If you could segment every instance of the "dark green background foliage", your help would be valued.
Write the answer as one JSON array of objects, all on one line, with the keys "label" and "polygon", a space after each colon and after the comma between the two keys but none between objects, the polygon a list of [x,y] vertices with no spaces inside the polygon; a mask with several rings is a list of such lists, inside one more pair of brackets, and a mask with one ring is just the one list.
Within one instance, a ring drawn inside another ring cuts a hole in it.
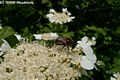
[{"label": "dark green background foliage", "polygon": [[[33,5],[26,5],[8,4],[0,5],[0,17],[1,23],[3,27],[8,26],[12,27],[13,29],[24,37],[26,37],[30,39],[30,40],[34,40],[33,34],[44,33],[51,32],[55,32],[63,36],[71,37],[75,40],[81,40],[82,36],[87,36],[91,38],[93,36],[97,37],[96,38],[97,43],[93,48],[99,60],[103,61],[106,64],[103,66],[97,66],[98,70],[88,71],[89,75],[89,77],[84,77],[79,80],[109,80],[110,76],[115,72],[120,72],[120,24],[120,0],[35,0]],[[71,22],[63,24],[57,24],[49,22],[46,16],[51,8],[55,9],[56,11],[61,12],[63,8],[67,8],[70,13],[71,11],[72,16],[75,16],[75,19]],[[0,36],[1,38],[1,33]]]}]

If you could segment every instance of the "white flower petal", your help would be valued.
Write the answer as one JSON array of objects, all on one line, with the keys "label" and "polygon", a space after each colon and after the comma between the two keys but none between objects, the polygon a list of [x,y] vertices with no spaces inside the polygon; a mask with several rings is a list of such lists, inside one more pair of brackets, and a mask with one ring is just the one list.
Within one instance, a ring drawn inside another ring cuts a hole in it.
[{"label": "white flower petal", "polygon": [[74,17],[74,16],[70,18],[72,19],[76,18]]},{"label": "white flower petal", "polygon": [[80,47],[82,48],[86,48],[87,45],[85,45],[87,44],[82,41],[79,41],[77,42]]},{"label": "white flower petal", "polygon": [[91,37],[93,38],[91,39],[95,41],[97,39],[95,37]]},{"label": "white flower petal", "polygon": [[66,13],[70,16],[72,14],[69,12]]},{"label": "white flower petal", "polygon": [[47,14],[47,18],[50,18],[54,15],[50,13],[51,14]]},{"label": "white flower petal", "polygon": [[88,58],[94,65],[96,63],[97,59],[96,55],[95,54],[91,54],[89,55],[85,55],[87,56],[87,60]]},{"label": "white flower petal", "polygon": [[42,34],[35,34],[34,33],[35,39],[41,39],[42,38]]},{"label": "white flower petal", "polygon": [[90,61],[88,60],[86,56],[82,56],[80,62],[81,66],[85,69],[88,70],[92,70],[94,68],[94,64]]},{"label": "white flower petal", "polygon": [[68,12],[67,9],[68,8],[62,8],[63,13],[64,12]]},{"label": "white flower petal", "polygon": [[110,80],[117,80],[115,78],[111,77],[110,76]]},{"label": "white flower petal", "polygon": [[50,12],[55,12],[55,10],[54,9],[50,9],[49,13]]},{"label": "white flower petal", "polygon": [[77,41],[78,44],[82,42],[83,41]]},{"label": "white flower petal", "polygon": [[2,40],[4,41],[1,47],[1,51],[4,53],[5,52],[9,52],[11,50],[11,46],[9,44],[6,40]]},{"label": "white flower petal", "polygon": [[90,41],[88,41],[87,45],[90,46],[92,45],[92,42]]},{"label": "white flower petal", "polygon": [[67,21],[70,22],[71,20],[72,19],[68,18]]},{"label": "white flower petal", "polygon": [[62,22],[58,22],[61,24],[62,24]]},{"label": "white flower petal", "polygon": [[93,54],[93,49],[89,46],[83,48],[83,52],[87,55],[89,55]]},{"label": "white flower petal", "polygon": [[51,18],[49,18],[49,21],[53,22],[51,23],[55,22],[55,20]]},{"label": "white flower petal", "polygon": [[52,40],[54,40],[58,38],[59,36],[55,33],[50,33]]},{"label": "white flower petal", "polygon": [[19,41],[23,39],[20,35],[14,34]]},{"label": "white flower petal", "polygon": [[88,37],[86,36],[82,38],[82,42],[86,43],[88,41]]}]

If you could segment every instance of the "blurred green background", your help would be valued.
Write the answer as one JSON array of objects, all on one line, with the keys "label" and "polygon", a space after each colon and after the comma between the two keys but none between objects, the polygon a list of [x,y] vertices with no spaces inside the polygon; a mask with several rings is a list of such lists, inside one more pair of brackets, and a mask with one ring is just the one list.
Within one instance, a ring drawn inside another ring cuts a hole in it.
[{"label": "blurred green background", "polygon": [[[6,38],[6,40],[10,42],[11,43],[14,41],[9,39],[11,38],[7,38],[10,36],[16,32],[22,36],[22,37],[29,38],[30,41],[34,40],[33,34],[39,34],[44,33],[55,32],[63,36],[70,37],[77,41],[77,40],[81,40],[82,37],[86,36],[90,37],[95,36],[96,38],[96,44],[93,48],[98,60],[102,61],[106,64],[102,66],[96,66],[98,70],[87,71],[89,75],[88,76],[84,76],[79,80],[109,80],[113,73],[116,72],[120,72],[120,0],[31,0],[29,1],[34,1],[34,5],[30,5],[6,4],[0,4],[0,22],[2,25],[3,29],[0,30],[0,39]],[[59,24],[48,22],[50,21],[46,18],[46,14],[48,14],[50,9],[54,8],[57,12],[61,12],[63,8],[67,8],[70,13],[74,16],[75,16],[75,19],[71,22],[63,24]],[[26,0],[22,0],[20,1],[24,1]],[[13,0],[16,1],[18,0]],[[8,27],[5,26],[10,26]]]}]

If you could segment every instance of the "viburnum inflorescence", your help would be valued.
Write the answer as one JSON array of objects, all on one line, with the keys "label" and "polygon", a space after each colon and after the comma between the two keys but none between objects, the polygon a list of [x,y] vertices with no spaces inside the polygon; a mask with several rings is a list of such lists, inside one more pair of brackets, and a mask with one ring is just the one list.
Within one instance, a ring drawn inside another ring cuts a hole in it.
[{"label": "viburnum inflorescence", "polygon": [[24,42],[23,43],[17,46],[15,50],[14,48],[11,52],[6,52],[3,57],[4,57],[4,61],[0,63],[0,80],[4,79],[9,80],[10,79],[17,80],[48,80],[63,80],[67,79],[68,80],[72,79],[74,80],[76,78],[81,77],[80,67],[81,68],[78,64],[75,65],[78,67],[71,67],[71,61],[75,62],[75,63],[79,63],[79,55],[76,55],[72,53],[68,54],[66,50],[60,51],[59,50],[57,46],[55,47],[49,48],[37,42],[30,43]]},{"label": "viburnum inflorescence", "polygon": [[[72,50],[68,52],[68,49],[66,48],[62,48],[58,45],[54,45],[54,46],[50,48],[45,46],[44,44],[46,44],[43,42],[39,43],[36,41],[29,43],[26,41],[22,41],[22,43],[15,48],[9,51],[6,51],[4,55],[3,54],[4,61],[1,61],[0,68],[0,80],[4,80],[2,79],[8,80],[12,80],[10,79],[17,80],[74,80],[81,77],[82,75],[82,69],[91,70],[95,67],[96,59],[97,59],[91,47],[93,40],[88,40],[87,36],[83,37],[81,41],[78,41],[78,43],[73,50]],[[51,37],[50,38],[51,40]],[[88,50],[90,51],[87,51]],[[83,53],[85,54],[82,54]]]},{"label": "viburnum inflorescence", "polygon": [[62,13],[57,12],[53,9],[50,9],[49,14],[47,14],[47,19],[48,17],[49,21],[53,23],[53,22],[58,23],[60,24],[65,23],[72,21],[72,19],[76,18],[75,17],[71,17],[71,13],[67,11],[67,8],[63,8],[62,11]]}]

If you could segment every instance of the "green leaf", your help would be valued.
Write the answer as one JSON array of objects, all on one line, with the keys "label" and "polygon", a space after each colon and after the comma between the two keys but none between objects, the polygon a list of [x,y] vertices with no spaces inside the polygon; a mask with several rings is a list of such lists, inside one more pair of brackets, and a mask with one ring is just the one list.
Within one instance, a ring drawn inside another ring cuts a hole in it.
[{"label": "green leaf", "polygon": [[120,3],[118,3],[114,8],[114,10],[119,10],[120,8]]},{"label": "green leaf", "polygon": [[120,25],[116,30],[115,32],[118,34],[120,34]]},{"label": "green leaf", "polygon": [[43,30],[43,31],[47,33],[50,32],[51,32],[49,28],[48,27],[44,27]]},{"label": "green leaf", "polygon": [[15,35],[12,35],[4,39],[10,44],[11,47],[14,47],[18,42],[19,44],[19,42]]},{"label": "green leaf", "polygon": [[43,12],[39,10],[38,12],[41,16],[43,13]]},{"label": "green leaf", "polygon": [[47,0],[42,0],[42,4],[47,3],[49,1]]},{"label": "green leaf", "polygon": [[96,31],[98,33],[100,33],[105,36],[107,34],[105,30],[106,29],[100,28],[99,28],[96,26],[90,26],[86,25],[85,27],[89,30]]},{"label": "green leaf", "polygon": [[60,35],[70,38],[73,36],[74,36],[74,32],[68,32],[66,33],[61,33]]},{"label": "green leaf", "polygon": [[50,1],[47,6],[50,7],[52,7],[52,3]]},{"label": "green leaf", "polygon": [[11,27],[4,27],[4,28],[0,30],[0,40],[8,37],[16,33]]},{"label": "green leaf", "polygon": [[69,31],[68,30],[68,26],[62,26],[62,30],[65,32]]},{"label": "green leaf", "polygon": [[1,39],[0,42],[0,47],[2,43],[3,43]]},{"label": "green leaf", "polygon": [[16,33],[11,27],[7,26],[5,27],[4,28],[0,30],[0,44],[2,44],[2,39],[4,39],[9,43],[11,47],[13,47],[19,42],[15,35],[14,34]]}]

